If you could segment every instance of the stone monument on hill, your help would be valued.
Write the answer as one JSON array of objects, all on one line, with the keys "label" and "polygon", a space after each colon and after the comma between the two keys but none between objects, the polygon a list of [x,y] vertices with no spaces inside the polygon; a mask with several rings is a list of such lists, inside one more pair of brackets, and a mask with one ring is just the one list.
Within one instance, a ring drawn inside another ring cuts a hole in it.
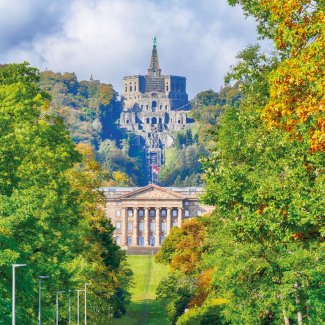
[{"label": "stone monument on hill", "polygon": [[123,110],[120,117],[120,126],[133,133],[143,138],[145,144],[146,160],[148,171],[148,180],[152,183],[159,184],[158,175],[160,167],[164,160],[164,149],[173,145],[174,141],[173,132],[178,131],[188,126],[191,122],[187,115],[188,111],[191,107],[186,90],[186,77],[170,75],[162,75],[158,58],[156,36],[153,40],[153,46],[150,64],[147,75],[140,75],[128,76],[123,78],[123,90],[122,95],[123,105]]}]

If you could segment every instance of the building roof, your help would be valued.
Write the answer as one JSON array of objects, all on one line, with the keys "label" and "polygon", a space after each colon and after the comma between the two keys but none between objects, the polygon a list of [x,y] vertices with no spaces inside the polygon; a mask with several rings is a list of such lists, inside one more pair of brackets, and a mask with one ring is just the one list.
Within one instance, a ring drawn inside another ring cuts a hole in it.
[{"label": "building roof", "polygon": [[204,193],[204,189],[201,187],[162,187],[155,184],[150,184],[143,187],[104,187],[100,189],[104,192],[107,198],[114,198],[114,199],[118,198],[125,199],[135,195],[140,195],[151,190],[161,191],[162,192],[170,195],[176,198],[182,199],[191,198],[197,198]]}]

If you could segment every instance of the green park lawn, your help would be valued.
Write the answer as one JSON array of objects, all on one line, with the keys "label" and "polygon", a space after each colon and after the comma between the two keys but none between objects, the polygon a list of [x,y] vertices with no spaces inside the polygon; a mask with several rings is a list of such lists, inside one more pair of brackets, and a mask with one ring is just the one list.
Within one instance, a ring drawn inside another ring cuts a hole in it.
[{"label": "green park lawn", "polygon": [[134,274],[134,286],[132,290],[132,300],[126,315],[120,319],[115,319],[112,324],[115,325],[163,325],[168,324],[165,311],[160,305],[159,301],[155,300],[155,291],[161,278],[167,274],[167,266],[162,265],[154,262],[154,257],[150,255],[127,255],[128,262]]}]

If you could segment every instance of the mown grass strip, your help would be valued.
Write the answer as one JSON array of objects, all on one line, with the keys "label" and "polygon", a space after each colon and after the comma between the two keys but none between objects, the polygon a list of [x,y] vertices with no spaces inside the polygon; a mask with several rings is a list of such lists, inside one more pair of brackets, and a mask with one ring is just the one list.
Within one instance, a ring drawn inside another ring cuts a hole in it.
[{"label": "mown grass strip", "polygon": [[128,309],[127,315],[119,319],[114,320],[112,324],[115,325],[166,325],[168,324],[165,312],[160,305],[159,301],[155,300],[155,290],[161,278],[167,274],[167,267],[154,262],[153,256],[149,255],[128,255],[128,262],[134,274],[134,281],[135,285],[132,291],[133,294],[132,301]]}]

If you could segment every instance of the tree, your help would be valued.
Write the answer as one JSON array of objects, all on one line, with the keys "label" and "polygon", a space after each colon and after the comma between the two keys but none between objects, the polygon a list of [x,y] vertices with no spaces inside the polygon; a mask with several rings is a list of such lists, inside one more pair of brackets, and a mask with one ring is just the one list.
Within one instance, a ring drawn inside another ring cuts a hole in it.
[{"label": "tree", "polygon": [[99,189],[102,185],[102,170],[100,165],[95,159],[93,149],[90,145],[84,144],[78,144],[76,147],[83,157],[83,162],[75,164],[74,168],[68,171],[69,181],[74,190],[78,192],[77,203],[79,210],[79,215],[83,217],[85,221],[82,231],[80,235],[83,239],[83,248],[70,264],[74,268],[78,268],[78,279],[83,281],[84,283],[92,279],[91,286],[88,291],[92,294],[89,299],[89,320],[96,323],[106,321],[109,314],[113,311],[114,317],[120,317],[126,313],[126,307],[130,301],[130,294],[128,291],[132,273],[126,265],[125,253],[115,242],[112,236],[114,229],[110,221],[105,218],[105,196]]},{"label": "tree", "polygon": [[325,151],[325,145],[324,134],[325,130],[324,113],[325,99],[323,90],[325,77],[325,59],[323,53],[325,38],[324,22],[325,18],[323,0],[297,0],[291,1],[279,0],[264,1],[230,0],[231,4],[240,3],[246,13],[254,16],[259,23],[259,32],[264,37],[268,37],[274,40],[275,45],[283,59],[279,65],[270,75],[270,100],[264,109],[265,120],[269,127],[279,127],[284,129],[297,139],[305,138],[309,140],[311,151]]},{"label": "tree", "polygon": [[268,77],[278,66],[277,60],[269,60],[251,48],[239,55],[243,61],[236,66],[230,76],[243,81],[243,99],[239,109],[231,107],[227,108],[216,131],[216,146],[211,156],[206,162],[206,189],[205,202],[217,207],[208,232],[208,241],[214,248],[211,255],[207,256],[206,263],[214,263],[212,290],[216,298],[228,299],[221,312],[227,321],[235,323],[281,323],[290,324],[296,319],[298,323],[320,323],[323,316],[320,306],[322,298],[322,268],[318,262],[323,258],[321,240],[324,227],[320,216],[324,214],[324,175],[319,171],[324,164],[324,157],[321,153],[311,152],[308,139],[293,138],[282,128],[268,129],[264,124],[263,110],[270,100],[269,93]]},{"label": "tree", "polygon": [[185,324],[185,320],[181,321],[179,318],[184,312],[190,308],[196,307],[202,319],[202,324],[206,324],[213,323],[213,320],[220,319],[218,307],[213,313],[212,308],[208,307],[207,298],[210,292],[211,276],[212,274],[211,269],[202,264],[204,252],[208,249],[205,244],[206,228],[209,222],[207,218],[194,218],[183,223],[182,228],[174,227],[167,238],[163,242],[161,249],[155,257],[155,260],[160,263],[169,265],[169,275],[161,281],[157,289],[157,295],[166,309],[171,324]]},{"label": "tree", "polygon": [[[44,306],[43,310],[44,320],[53,320],[55,316],[52,306],[54,291],[80,287],[88,279],[96,279],[102,291],[91,290],[96,294],[104,309],[120,313],[129,299],[126,292],[129,277],[127,269],[123,267],[123,256],[112,240],[112,226],[104,217],[99,192],[94,190],[99,187],[98,176],[98,165],[92,160],[88,149],[84,147],[83,155],[77,151],[62,121],[49,108],[50,96],[39,88],[39,72],[26,63],[1,66],[0,71],[0,192],[0,248],[0,271],[2,275],[0,309],[1,319],[5,324],[10,322],[11,263],[26,263],[28,266],[17,279],[17,298],[21,302],[17,308],[17,322],[35,325],[37,305],[37,275],[51,275],[51,280],[46,283],[46,290],[43,295]],[[116,303],[109,297],[115,291],[122,292],[120,302]],[[90,318],[93,312],[90,308]]]}]

